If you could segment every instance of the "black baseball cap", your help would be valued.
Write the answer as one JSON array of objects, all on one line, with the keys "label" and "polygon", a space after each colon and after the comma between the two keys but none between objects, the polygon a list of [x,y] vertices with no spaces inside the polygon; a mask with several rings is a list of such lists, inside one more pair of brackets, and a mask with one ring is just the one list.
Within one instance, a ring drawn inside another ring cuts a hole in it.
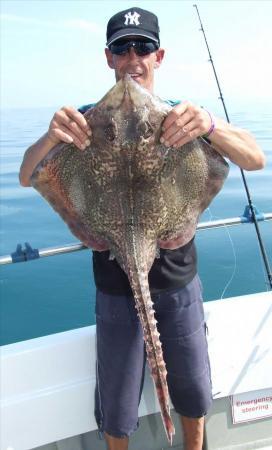
[{"label": "black baseball cap", "polygon": [[109,46],[114,42],[118,40],[127,36],[140,36],[151,40],[159,44],[160,44],[159,35],[159,28],[158,19],[156,15],[146,10],[137,7],[133,7],[120,12],[119,12],[112,17],[109,21],[107,27],[107,41],[106,45]]}]

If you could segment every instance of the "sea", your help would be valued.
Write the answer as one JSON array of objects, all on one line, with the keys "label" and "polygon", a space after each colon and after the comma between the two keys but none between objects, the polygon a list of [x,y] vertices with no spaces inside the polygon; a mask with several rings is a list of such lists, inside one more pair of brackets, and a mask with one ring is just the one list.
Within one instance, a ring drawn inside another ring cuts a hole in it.
[{"label": "sea", "polygon": [[[1,266],[0,344],[4,345],[94,324],[95,289],[92,272],[92,252],[86,249],[75,253],[36,259],[32,261]],[[18,180],[18,173],[25,150],[47,130],[49,122],[56,108],[40,108],[38,109],[6,109],[1,111],[0,163],[1,201],[1,221],[0,225],[1,241],[0,257],[13,254],[20,243],[24,248],[26,242],[34,249],[41,249],[79,242],[70,232],[65,224],[46,202],[34,189],[21,187]],[[204,301],[210,301],[269,290],[268,283],[254,225],[250,223],[231,227],[198,231],[196,235],[196,241],[198,252],[198,267],[203,286]],[[245,173],[253,203],[260,213],[272,213],[272,108],[261,104],[256,108],[232,108],[231,122],[236,125],[247,129],[253,133],[266,154],[267,164],[264,170]],[[241,216],[247,204],[247,200],[239,169],[232,164],[230,174],[222,190],[202,216],[201,221],[215,220]],[[260,232],[270,265],[272,265],[272,221],[259,222]]]}]

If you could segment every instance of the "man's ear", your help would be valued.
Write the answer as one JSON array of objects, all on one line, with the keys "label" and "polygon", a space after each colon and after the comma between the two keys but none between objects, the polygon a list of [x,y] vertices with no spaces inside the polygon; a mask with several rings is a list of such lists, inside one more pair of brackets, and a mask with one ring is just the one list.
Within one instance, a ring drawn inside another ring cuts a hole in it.
[{"label": "man's ear", "polygon": [[156,51],[156,62],[155,60],[154,67],[155,69],[159,68],[161,64],[164,57],[165,52],[163,48],[162,50],[161,48]]},{"label": "man's ear", "polygon": [[115,68],[114,65],[113,56],[109,49],[110,48],[105,48],[105,53],[107,61],[108,66],[113,69]]}]

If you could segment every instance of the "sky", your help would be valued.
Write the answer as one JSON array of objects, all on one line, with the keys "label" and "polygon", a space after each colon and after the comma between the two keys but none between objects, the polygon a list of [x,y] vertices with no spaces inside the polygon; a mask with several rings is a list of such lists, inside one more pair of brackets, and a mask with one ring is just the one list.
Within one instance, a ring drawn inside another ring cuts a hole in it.
[{"label": "sky", "polygon": [[122,1],[102,0],[0,0],[1,8],[1,50],[1,79],[0,104],[2,108],[11,107],[45,107],[71,105],[78,107],[83,104],[98,101],[115,82],[113,71],[107,67],[104,54],[106,25],[109,18],[118,11],[135,6],[150,10],[158,15],[161,32],[161,45],[166,51],[165,59],[162,65],[156,72],[155,93],[163,98],[190,100],[206,105],[210,102],[218,101],[218,92],[204,40],[193,3],[197,4],[226,102],[254,105],[263,101],[271,103],[272,97],[272,29],[271,25],[272,9],[272,1],[225,0],[175,0]]}]

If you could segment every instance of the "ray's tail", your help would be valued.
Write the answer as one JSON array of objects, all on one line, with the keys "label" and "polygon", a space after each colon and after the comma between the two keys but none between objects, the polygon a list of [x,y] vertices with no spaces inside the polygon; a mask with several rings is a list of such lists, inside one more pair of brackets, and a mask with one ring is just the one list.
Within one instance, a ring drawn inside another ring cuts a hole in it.
[{"label": "ray's tail", "polygon": [[167,437],[172,446],[172,437],[175,433],[175,429],[170,414],[169,395],[166,376],[167,372],[163,356],[162,348],[156,324],[157,322],[154,315],[153,303],[151,299],[148,281],[148,271],[145,262],[135,254],[129,256],[128,266],[126,269],[133,293],[139,318],[142,324],[144,339],[146,347],[147,358],[156,390],[160,406],[162,418]]}]

